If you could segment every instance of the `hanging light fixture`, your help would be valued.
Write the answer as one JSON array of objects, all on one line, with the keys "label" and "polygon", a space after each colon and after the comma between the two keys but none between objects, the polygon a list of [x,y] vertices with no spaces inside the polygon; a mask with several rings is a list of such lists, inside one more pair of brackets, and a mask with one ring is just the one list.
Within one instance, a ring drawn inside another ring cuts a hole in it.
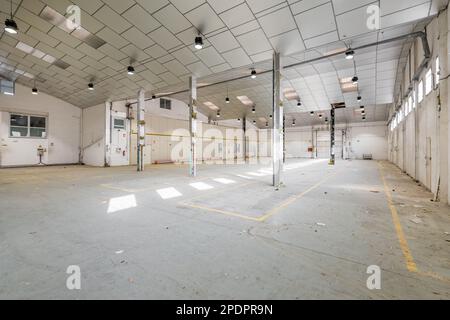
[{"label": "hanging light fixture", "polygon": [[295,126],[296,124],[296,120],[294,119],[293,118],[292,126]]},{"label": "hanging light fixture", "polygon": [[226,104],[229,104],[230,102],[228,89],[228,85],[227,87],[227,95],[225,101]]},{"label": "hanging light fixture", "polygon": [[203,48],[203,40],[200,34],[195,38],[195,46],[194,44],[195,49],[200,50]]},{"label": "hanging light fixture", "polygon": [[357,102],[361,102],[362,98],[360,95],[357,97]]},{"label": "hanging light fixture", "polygon": [[256,120],[253,120],[253,124],[256,124]]},{"label": "hanging light fixture", "polygon": [[129,66],[127,69],[128,76],[129,75],[133,75],[135,74],[135,70],[133,66]]},{"label": "hanging light fixture", "polygon": [[36,86],[36,79],[34,79],[34,85],[32,89],[32,94],[34,95],[38,95],[38,90]]},{"label": "hanging light fixture", "polygon": [[319,118],[321,119],[323,117],[322,114],[319,114]]},{"label": "hanging light fixture", "polygon": [[257,74],[255,69],[252,69],[251,74],[251,78],[254,79],[255,79]]},{"label": "hanging light fixture", "polygon": [[88,84],[88,90],[93,91],[94,89],[94,85],[92,82]]},{"label": "hanging light fixture", "polygon": [[345,53],[345,58],[348,60],[352,60],[354,58],[354,54],[355,54],[354,50],[350,49],[348,49]]},{"label": "hanging light fixture", "polygon": [[353,84],[355,85],[359,84],[358,83],[359,78],[356,76],[355,75],[352,79]]},{"label": "hanging light fixture", "polygon": [[266,122],[266,127],[269,127],[269,122]]},{"label": "hanging light fixture", "polygon": [[216,116],[218,118],[220,118],[221,117],[220,110],[218,110]]},{"label": "hanging light fixture", "polygon": [[273,117],[273,115],[269,115],[269,118],[272,119]]},{"label": "hanging light fixture", "polygon": [[239,122],[241,122],[241,119],[239,118],[236,120]]},{"label": "hanging light fixture", "polygon": [[256,109],[255,104],[252,108],[252,113],[256,113]]},{"label": "hanging light fixture", "polygon": [[12,0],[10,2],[10,18],[5,20],[4,30],[10,34],[17,34],[19,29],[18,28],[17,24],[13,18],[13,7]]},{"label": "hanging light fixture", "polygon": [[297,104],[297,107],[301,107],[302,105],[301,101],[299,100]]}]

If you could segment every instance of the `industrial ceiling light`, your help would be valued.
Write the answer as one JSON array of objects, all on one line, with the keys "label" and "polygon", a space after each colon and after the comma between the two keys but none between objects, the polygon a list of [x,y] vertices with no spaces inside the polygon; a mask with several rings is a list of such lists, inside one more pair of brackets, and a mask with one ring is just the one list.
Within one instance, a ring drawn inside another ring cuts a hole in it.
[{"label": "industrial ceiling light", "polygon": [[155,100],[156,98],[156,96],[154,95],[152,95],[152,99]]},{"label": "industrial ceiling light", "polygon": [[267,121],[266,123],[266,127],[269,127],[269,123]]},{"label": "industrial ceiling light", "polygon": [[328,123],[328,118],[325,118],[325,122]]},{"label": "industrial ceiling light", "polygon": [[94,89],[94,85],[92,82],[88,84],[88,90],[93,91]]},{"label": "industrial ceiling light", "polygon": [[251,78],[254,79],[255,79],[257,74],[255,69],[252,69],[251,74]]},{"label": "industrial ceiling light", "polygon": [[352,60],[354,58],[354,54],[355,54],[354,50],[350,49],[348,49],[345,53],[346,59],[348,60]]},{"label": "industrial ceiling light", "polygon": [[195,49],[200,50],[203,48],[203,40],[201,36],[199,34],[195,39],[195,46],[194,44]]},{"label": "industrial ceiling light", "polygon": [[218,118],[220,118],[221,117],[220,110],[218,110],[216,116]]},{"label": "industrial ceiling light", "polygon": [[256,124],[256,120],[253,120],[253,124]]},{"label": "industrial ceiling light", "polygon": [[299,100],[297,104],[297,107],[301,107],[302,105],[301,101]]},{"label": "industrial ceiling light", "polygon": [[360,109],[364,109],[365,107],[364,106],[360,106]]},{"label": "industrial ceiling light", "polygon": [[359,84],[358,83],[359,78],[356,76],[355,75],[352,79],[353,84],[355,85]]},{"label": "industrial ceiling light", "polygon": [[362,98],[363,97],[359,96],[357,98],[357,102],[361,102]]},{"label": "industrial ceiling light", "polygon": [[252,108],[252,113],[256,113],[256,108],[254,105]]},{"label": "industrial ceiling light", "polygon": [[227,96],[225,100],[226,104],[229,104],[230,102],[229,96],[228,98]]},{"label": "industrial ceiling light", "polygon": [[6,19],[5,21],[4,30],[10,34],[17,34],[19,29],[18,28],[17,23],[14,21],[13,16],[13,7],[12,0],[10,2],[10,19]]},{"label": "industrial ceiling light", "polygon": [[241,119],[239,118],[236,120],[239,122],[241,122]]},{"label": "industrial ceiling light", "polygon": [[364,122],[366,119],[365,115],[362,119]]},{"label": "industrial ceiling light", "polygon": [[35,87],[33,87],[32,90],[32,94],[34,95],[38,95],[38,89]]},{"label": "industrial ceiling light", "polygon": [[128,75],[133,75],[135,74],[135,70],[133,66],[128,66],[127,71]]},{"label": "industrial ceiling light", "polygon": [[319,114],[319,118],[321,119],[323,117],[322,114]]},{"label": "industrial ceiling light", "polygon": [[292,124],[294,127],[296,124],[296,120],[294,118]]},{"label": "industrial ceiling light", "polygon": [[273,117],[273,115],[269,115],[269,118],[272,119]]},{"label": "industrial ceiling light", "polygon": [[311,116],[314,116],[314,112],[312,110],[310,113]]}]

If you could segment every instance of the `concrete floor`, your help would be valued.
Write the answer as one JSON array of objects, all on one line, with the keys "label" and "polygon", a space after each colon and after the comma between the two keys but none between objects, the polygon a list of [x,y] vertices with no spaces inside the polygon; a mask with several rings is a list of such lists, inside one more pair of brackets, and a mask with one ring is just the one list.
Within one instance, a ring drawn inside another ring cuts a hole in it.
[{"label": "concrete floor", "polygon": [[[288,162],[284,180],[287,186],[276,192],[270,185],[271,178],[268,166],[242,165],[204,165],[199,167],[199,178],[192,179],[186,176],[187,166],[167,165],[153,166],[138,175],[133,167],[112,168],[54,167],[0,170],[0,299],[41,299],[276,299],[450,299],[450,208],[430,201],[433,196],[389,163],[370,161],[338,162],[335,168],[320,160],[297,160]],[[66,289],[66,270],[69,265],[80,265],[82,277],[81,290]],[[368,265],[379,265],[382,270],[382,289],[370,291],[366,286]]]}]

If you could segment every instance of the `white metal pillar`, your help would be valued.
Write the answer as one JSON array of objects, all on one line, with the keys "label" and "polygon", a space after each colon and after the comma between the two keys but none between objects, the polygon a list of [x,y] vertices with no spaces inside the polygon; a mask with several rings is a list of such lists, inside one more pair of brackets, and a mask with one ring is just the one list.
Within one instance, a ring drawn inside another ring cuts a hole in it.
[{"label": "white metal pillar", "polygon": [[190,176],[195,177],[197,174],[196,158],[197,154],[196,146],[197,142],[197,82],[195,77],[191,76],[189,79],[189,123],[190,139],[190,143],[189,172]]},{"label": "white metal pillar", "polygon": [[281,70],[280,55],[278,52],[274,52],[273,57],[273,101],[272,105],[273,111],[273,126],[272,149],[273,173],[273,186],[278,189],[282,183],[283,159],[283,109],[281,99]]},{"label": "white metal pillar", "polygon": [[144,171],[144,158],[145,136],[145,92],[142,88],[138,93],[137,116],[137,171]]},{"label": "white metal pillar", "polygon": [[246,164],[247,160],[247,153],[248,155],[247,147],[248,149],[247,140],[247,128],[246,124],[247,120],[245,116],[242,119],[242,130],[243,136],[242,145],[243,155],[243,159]]}]

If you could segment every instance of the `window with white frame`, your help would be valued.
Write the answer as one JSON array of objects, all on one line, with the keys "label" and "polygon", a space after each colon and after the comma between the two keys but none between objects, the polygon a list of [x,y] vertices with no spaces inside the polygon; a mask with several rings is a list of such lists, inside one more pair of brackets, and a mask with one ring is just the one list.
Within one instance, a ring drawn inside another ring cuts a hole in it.
[{"label": "window with white frame", "polygon": [[417,101],[416,98],[416,91],[414,90],[413,89],[411,97],[412,99],[412,109],[415,109],[417,104],[416,101]]},{"label": "window with white frame", "polygon": [[421,80],[418,85],[418,90],[417,88],[418,92],[417,94],[418,96],[418,103],[421,103],[423,100],[424,95],[423,94],[423,81]]},{"label": "window with white frame", "polygon": [[432,75],[432,71],[433,70],[429,69],[426,74],[425,81],[425,95],[428,95],[432,90],[433,82]]},{"label": "window with white frame", "polygon": [[438,56],[435,61],[435,80],[436,88],[439,84],[440,80],[440,61]]},{"label": "window with white frame", "polygon": [[10,113],[10,137],[16,138],[20,137],[27,138],[41,138],[45,139],[47,136],[47,132],[46,128],[47,122],[47,118],[42,116],[26,115],[20,114],[16,114]]},{"label": "window with white frame", "polygon": [[409,110],[408,114],[409,113],[413,110],[413,98],[411,94],[408,99]]}]

